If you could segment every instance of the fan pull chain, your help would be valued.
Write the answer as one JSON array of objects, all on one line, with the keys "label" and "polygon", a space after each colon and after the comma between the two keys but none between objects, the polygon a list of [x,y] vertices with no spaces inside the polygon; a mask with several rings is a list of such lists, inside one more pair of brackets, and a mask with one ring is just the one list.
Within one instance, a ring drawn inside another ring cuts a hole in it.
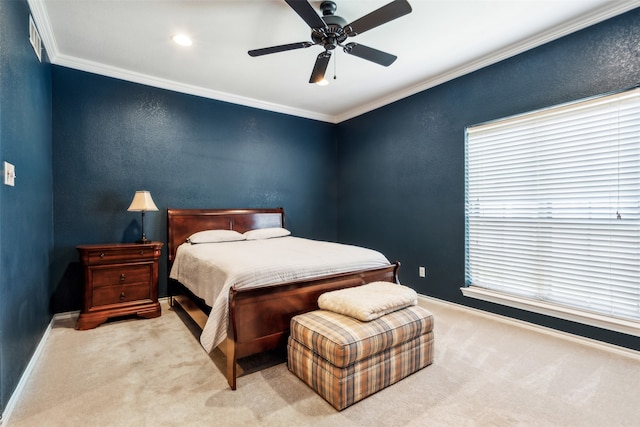
[{"label": "fan pull chain", "polygon": [[336,66],[337,60],[338,55],[336,55],[338,54],[334,55],[334,74],[333,79],[336,80],[337,78]]}]

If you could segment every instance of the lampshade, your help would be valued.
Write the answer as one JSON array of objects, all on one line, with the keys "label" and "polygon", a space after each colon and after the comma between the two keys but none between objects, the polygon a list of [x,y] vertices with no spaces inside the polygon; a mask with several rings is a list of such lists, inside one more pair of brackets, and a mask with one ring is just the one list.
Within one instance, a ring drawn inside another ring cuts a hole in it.
[{"label": "lampshade", "polygon": [[127,210],[130,211],[159,211],[153,200],[149,191],[136,191],[136,192],[130,206]]}]

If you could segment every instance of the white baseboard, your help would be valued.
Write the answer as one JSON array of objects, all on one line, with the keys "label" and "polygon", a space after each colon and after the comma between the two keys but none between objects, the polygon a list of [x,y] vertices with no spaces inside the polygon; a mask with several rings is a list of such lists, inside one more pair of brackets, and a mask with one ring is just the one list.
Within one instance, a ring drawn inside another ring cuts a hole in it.
[{"label": "white baseboard", "polygon": [[[420,294],[418,294],[418,297],[432,303],[444,305],[462,311],[469,311],[480,316],[516,326],[546,334],[551,336],[558,337],[595,348],[638,360],[640,360],[640,352],[623,347],[584,337],[560,331],[523,321],[492,313],[455,303]],[[0,427],[4,424],[8,423],[12,412],[24,389],[24,387],[41,355],[53,325],[56,320],[67,319],[73,317],[77,317],[79,311],[71,311],[73,312],[59,313],[54,315],[46,329],[17,386],[10,398],[0,421]],[[159,301],[165,302],[169,297],[159,298]]]},{"label": "white baseboard", "polygon": [[8,423],[14,408],[19,399],[32,372],[44,349],[44,347],[49,336],[54,321],[57,315],[54,315],[44,332],[28,364],[22,374],[20,380],[17,385],[10,398],[0,419],[0,426]]},{"label": "white baseboard", "polygon": [[[27,366],[23,372],[20,379],[7,404],[2,414],[0,414],[0,426],[8,424],[11,415],[16,404],[19,400],[24,389],[25,385],[29,378],[44,349],[47,340],[54,323],[58,320],[62,320],[77,317],[80,310],[54,314],[38,344]],[[159,302],[166,302],[169,297],[159,298]]]},{"label": "white baseboard", "polygon": [[419,299],[424,299],[432,303],[442,304],[455,309],[466,311],[470,311],[480,316],[541,333],[551,336],[557,337],[585,345],[597,349],[614,353],[623,356],[632,358],[636,360],[640,360],[640,352],[632,349],[581,336],[524,321],[501,315],[478,309],[420,294],[418,294]]}]

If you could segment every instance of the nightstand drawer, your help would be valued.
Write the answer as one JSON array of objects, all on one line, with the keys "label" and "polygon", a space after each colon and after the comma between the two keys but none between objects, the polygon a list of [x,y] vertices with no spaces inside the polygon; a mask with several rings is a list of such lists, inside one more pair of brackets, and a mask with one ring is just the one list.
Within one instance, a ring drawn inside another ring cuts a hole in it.
[{"label": "nightstand drawer", "polygon": [[147,263],[145,264],[109,267],[97,267],[91,268],[92,282],[94,288],[142,283],[148,287],[153,277],[153,263]]},{"label": "nightstand drawer", "polygon": [[114,286],[94,288],[93,293],[93,307],[99,307],[114,304],[124,303],[134,301],[147,300],[151,300],[149,284],[145,284]]},{"label": "nightstand drawer", "polygon": [[103,264],[108,264],[120,262],[133,262],[143,260],[152,260],[154,257],[154,248],[136,248],[113,250],[95,250],[88,253],[88,265]]}]

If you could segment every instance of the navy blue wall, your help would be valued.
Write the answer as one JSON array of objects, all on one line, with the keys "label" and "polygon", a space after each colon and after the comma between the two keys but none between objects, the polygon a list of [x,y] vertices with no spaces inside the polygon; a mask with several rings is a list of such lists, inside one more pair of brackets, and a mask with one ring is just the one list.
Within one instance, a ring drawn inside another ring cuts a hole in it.
[{"label": "navy blue wall", "polygon": [[39,62],[29,43],[28,36],[29,9],[26,1],[0,1],[0,160],[15,164],[17,177],[14,188],[0,184],[0,416],[4,410],[50,319],[49,255],[53,245],[51,118],[51,91],[50,66]]},{"label": "navy blue wall", "polygon": [[[295,235],[335,241],[337,226],[336,142],[334,125],[173,92],[54,66],[53,71],[53,145],[55,220],[55,242],[52,279],[57,291],[53,301],[57,312],[80,308],[80,275],[75,246],[82,243],[131,242],[139,238],[140,214],[126,211],[136,190],[149,190],[160,211],[145,215],[145,231],[148,238],[166,242],[166,208],[284,207],[287,226]],[[161,274],[160,295],[166,295],[166,274]],[[161,264],[161,272],[166,272],[166,249]]]},{"label": "navy blue wall", "polygon": [[[640,340],[632,337],[536,315],[463,297],[459,288],[464,285],[465,236],[464,196],[464,130],[465,126],[640,84],[640,8],[626,14],[418,94],[339,125],[339,164],[338,235],[340,241],[375,247],[383,251],[388,257],[402,261],[401,281],[422,293],[630,347],[640,349]],[[427,265],[428,278],[418,278],[419,265]]]},{"label": "navy blue wall", "polygon": [[[49,303],[55,312],[80,309],[80,276],[75,245],[85,243],[136,241],[139,231],[139,214],[125,211],[135,190],[149,189],[161,211],[147,214],[146,229],[149,238],[166,241],[166,207],[285,207],[289,227],[296,235],[366,245],[402,262],[401,280],[422,293],[638,349],[638,339],[464,298],[458,288],[464,284],[464,126],[630,86],[640,83],[640,9],[336,126],[172,92],[38,63],[27,41],[28,8],[25,1],[0,1],[0,158],[17,165],[17,186],[0,188],[0,410],[3,410],[50,318]],[[418,265],[428,266],[428,279],[417,278]],[[166,280],[163,274],[159,293],[166,295]],[[166,269],[166,249],[160,267]]]}]

